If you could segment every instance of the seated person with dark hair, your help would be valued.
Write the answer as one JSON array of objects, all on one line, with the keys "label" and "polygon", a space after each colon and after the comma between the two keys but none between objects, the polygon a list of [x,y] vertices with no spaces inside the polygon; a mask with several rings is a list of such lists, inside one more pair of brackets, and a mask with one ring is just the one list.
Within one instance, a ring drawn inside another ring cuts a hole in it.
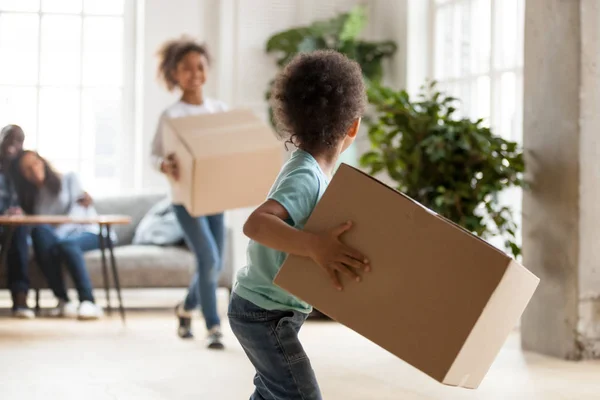
[{"label": "seated person with dark hair", "polygon": [[[13,317],[27,319],[36,317],[34,313],[27,305],[27,296],[29,288],[28,268],[28,239],[29,229],[23,225],[15,229],[7,252],[7,269],[8,287],[11,292],[13,305],[12,312]],[[25,136],[23,131],[18,125],[7,125],[0,133],[0,214],[18,214],[23,213],[18,205],[16,192],[13,185],[8,176],[8,169],[11,162],[22,150]],[[8,234],[4,230],[1,235]]]},{"label": "seated person with dark hair", "polygon": [[[56,226],[40,225],[33,228],[31,235],[36,259],[58,301],[58,305],[51,314],[62,317],[75,317],[86,320],[100,318],[103,314],[101,307],[95,303],[92,285],[83,256],[84,252],[99,248],[99,227],[95,225],[72,223],[64,223]],[[48,162],[33,151],[22,151],[12,160],[10,168],[10,176],[18,196],[19,203],[27,215],[61,215],[75,217],[89,217],[97,215],[95,209],[89,203],[76,175],[72,173],[60,174],[53,169]],[[63,274],[62,266],[65,266],[75,285],[79,298],[79,304],[70,301],[68,296]]]}]

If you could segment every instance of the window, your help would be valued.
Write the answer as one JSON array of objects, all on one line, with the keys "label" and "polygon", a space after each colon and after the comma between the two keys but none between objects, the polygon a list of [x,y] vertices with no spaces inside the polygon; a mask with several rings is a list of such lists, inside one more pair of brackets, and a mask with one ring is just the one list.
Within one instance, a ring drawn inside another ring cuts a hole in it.
[{"label": "window", "polygon": [[[523,77],[524,13],[524,0],[432,0],[433,52],[432,76],[439,82],[440,88],[461,100],[460,110],[463,116],[474,118],[484,118],[496,133],[507,139],[522,143]],[[521,209],[521,190],[511,190],[503,195],[503,202],[511,205],[519,222]]]},{"label": "window", "polygon": [[523,48],[524,0],[434,0],[434,56],[433,77],[439,82],[440,87],[462,100],[463,115],[475,118],[486,118],[497,133],[511,140],[521,141]]},{"label": "window", "polygon": [[117,166],[122,162],[123,136],[127,123],[123,110],[129,105],[129,90],[124,84],[128,75],[126,51],[129,1],[119,0],[0,0],[0,125],[14,123],[22,126],[26,134],[26,147],[37,150],[54,164],[59,171],[74,171],[79,173],[87,189],[93,192],[106,193],[123,187],[125,178]]}]

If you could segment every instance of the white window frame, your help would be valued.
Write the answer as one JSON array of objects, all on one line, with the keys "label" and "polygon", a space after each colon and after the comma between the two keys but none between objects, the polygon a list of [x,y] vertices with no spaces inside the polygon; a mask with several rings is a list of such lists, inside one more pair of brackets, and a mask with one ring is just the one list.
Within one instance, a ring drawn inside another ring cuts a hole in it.
[{"label": "white window frame", "polygon": [[[123,14],[123,36],[122,83],[120,89],[122,94],[121,105],[121,135],[116,146],[116,152],[111,158],[116,164],[116,179],[118,183],[117,187],[113,188],[112,192],[117,193],[122,190],[133,186],[134,178],[134,170],[131,166],[133,150],[135,143],[134,131],[135,121],[135,73],[136,51],[136,16],[137,0],[125,0]],[[96,86],[85,85],[83,79],[83,72],[77,85],[64,84],[56,85],[41,84],[42,38],[41,20],[43,16],[54,15],[60,16],[64,15],[81,17],[80,46],[80,63],[83,63],[84,54],[83,50],[84,20],[85,16],[96,17],[120,17],[120,15],[108,14],[86,14],[83,9],[79,13],[65,12],[51,12],[43,11],[40,4],[40,9],[36,11],[24,11],[0,10],[0,15],[38,15],[38,69],[37,82],[33,84],[0,84],[1,87],[27,88],[34,88],[37,94],[36,103],[36,127],[35,132],[26,132],[29,144],[35,149],[39,147],[40,131],[40,94],[42,88],[68,88],[77,89],[79,93],[80,114],[79,121],[80,138],[77,159],[78,174],[84,171],[84,163],[93,162],[95,167],[97,156],[92,160],[88,160],[85,156],[86,152],[84,140],[81,140],[83,133],[83,126],[82,109],[84,89],[94,89]],[[94,186],[84,181],[87,190],[94,194]],[[103,187],[103,194],[107,194]]]},{"label": "white window frame", "polygon": [[[495,13],[498,12],[498,5],[504,0],[490,0],[490,51],[489,64],[487,72],[466,75],[445,79],[438,79],[435,72],[437,63],[442,61],[436,59],[436,41],[437,35],[436,12],[445,7],[451,7],[457,4],[467,2],[472,0],[447,0],[441,3],[434,0],[429,0],[429,19],[428,23],[430,35],[429,45],[427,50],[429,54],[428,76],[442,84],[476,83],[477,79],[483,77],[489,77],[490,83],[489,98],[490,116],[478,115],[469,115],[469,110],[465,113],[467,117],[474,119],[485,118],[495,134],[500,135],[506,139],[522,144],[523,96],[523,56],[513,65],[509,67],[497,67],[494,48],[498,44]],[[501,99],[499,91],[502,77],[506,73],[514,73],[515,78],[516,112],[518,117],[508,132],[499,130],[501,115]],[[522,189],[512,189],[501,194],[501,202],[512,207],[518,227],[517,242],[521,243],[522,237],[521,224],[522,218],[521,214],[522,206]],[[524,0],[523,0],[521,12],[522,24],[520,28],[520,40],[524,40]],[[490,241],[499,247],[503,247],[503,238],[495,238]],[[520,96],[520,102],[516,101]]]},{"label": "white window frame", "polygon": [[[497,42],[496,18],[494,18],[494,14],[497,10],[497,5],[503,0],[490,0],[490,50],[489,67],[488,72],[469,74],[458,77],[443,79],[438,79],[435,75],[435,65],[441,61],[436,59],[436,38],[437,28],[435,22],[436,12],[440,9],[447,7],[451,7],[455,5],[470,0],[447,0],[442,3],[437,3],[436,0],[429,0],[430,4],[430,18],[429,23],[431,35],[429,50],[429,62],[428,75],[441,84],[450,84],[473,83],[479,78],[484,77],[489,77],[490,81],[490,91],[489,95],[490,115],[486,116],[470,115],[471,118],[489,117],[489,123],[493,130],[499,123],[499,111],[500,107],[497,94],[503,74],[512,72],[515,76],[516,87],[515,92],[522,97],[523,85],[523,65],[516,64],[510,67],[497,67],[494,48]],[[502,134],[507,139],[522,143],[522,127],[519,126],[508,135]],[[498,132],[498,128],[493,131]]]}]

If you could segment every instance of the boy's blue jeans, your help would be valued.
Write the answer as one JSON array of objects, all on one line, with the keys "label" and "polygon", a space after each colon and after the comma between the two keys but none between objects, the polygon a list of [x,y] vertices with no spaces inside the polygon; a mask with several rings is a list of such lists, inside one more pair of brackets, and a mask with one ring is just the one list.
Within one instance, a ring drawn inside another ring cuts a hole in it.
[{"label": "boy's blue jeans", "polygon": [[218,278],[222,268],[222,256],[225,237],[224,214],[218,214],[209,216],[193,217],[188,212],[183,205],[173,205],[174,211],[177,219],[184,233],[186,243],[195,256],[197,264],[197,269],[190,284],[184,304],[184,309],[190,311],[200,306],[204,317],[207,329],[220,325],[220,319],[218,315],[216,293]]},{"label": "boy's blue jeans", "polygon": [[230,303],[228,315],[231,328],[256,370],[256,374],[254,378],[255,390],[249,400],[322,400],[321,393],[313,370],[309,360],[298,338],[298,334],[308,315],[295,311],[269,311],[261,308],[233,293]]}]

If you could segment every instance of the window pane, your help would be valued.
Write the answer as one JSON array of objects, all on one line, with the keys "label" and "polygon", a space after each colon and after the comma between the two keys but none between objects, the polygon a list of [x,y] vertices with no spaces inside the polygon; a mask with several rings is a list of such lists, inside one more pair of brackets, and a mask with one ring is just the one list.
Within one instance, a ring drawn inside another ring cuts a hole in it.
[{"label": "window pane", "polygon": [[35,12],[39,11],[39,0],[0,0],[0,10],[5,11],[18,11],[31,12]]},{"label": "window pane", "polygon": [[120,180],[118,176],[117,161],[113,158],[102,158],[98,159],[83,159],[81,163],[81,179],[85,189],[91,192],[94,197],[96,195],[105,196],[109,194],[118,192],[120,188]]},{"label": "window pane", "polygon": [[[41,154],[43,157],[48,159],[57,172],[63,173],[74,172],[80,175],[79,167],[79,163],[77,159],[71,159],[55,158],[49,157],[44,154]],[[82,182],[82,184],[85,189],[85,182]]]},{"label": "window pane", "polygon": [[42,0],[42,12],[63,13],[80,13],[82,9],[82,0]]},{"label": "window pane", "polygon": [[488,72],[490,67],[491,43],[491,5],[489,0],[473,0],[472,4],[470,21],[471,25],[471,29],[470,33],[472,46],[471,49],[471,64],[470,68],[472,73],[479,74]]},{"label": "window pane", "polygon": [[124,0],[84,0],[84,12],[87,14],[114,15],[122,15],[124,11]]},{"label": "window pane", "polygon": [[525,0],[518,0],[517,17],[518,28],[516,46],[516,62],[519,67],[523,67],[524,49],[524,29],[525,25],[524,21],[525,9]]},{"label": "window pane", "polygon": [[523,144],[523,76],[521,71],[516,77],[516,89],[515,106],[516,114],[514,127],[513,140],[519,143]]},{"label": "window pane", "polygon": [[40,107],[38,148],[43,156],[53,159],[77,159],[79,155],[80,109],[80,95],[78,90],[70,89],[42,88],[40,92]]},{"label": "window pane", "polygon": [[469,29],[470,14],[469,3],[457,2],[439,9],[436,14],[435,63],[435,75],[436,79],[442,79],[455,78],[469,74],[470,68],[469,68],[471,48],[471,37]]},{"label": "window pane", "polygon": [[112,160],[96,162],[94,172],[95,170],[95,175],[96,179],[101,179],[114,178],[116,174],[115,160],[111,159]]},{"label": "window pane", "polygon": [[25,84],[36,85],[38,77],[38,41],[39,17],[35,15],[2,14],[0,17],[0,61],[0,83],[7,84]]},{"label": "window pane", "polygon": [[463,82],[459,82],[456,97],[462,102],[460,107],[461,111],[461,116],[470,118],[473,117],[473,107],[471,99],[471,94],[473,85],[472,81],[467,81]]},{"label": "window pane", "polygon": [[105,196],[113,194],[118,194],[120,191],[121,183],[119,178],[115,177],[109,178],[93,178],[90,182],[89,187],[86,180],[86,188],[89,188],[90,193],[95,197],[100,196]]},{"label": "window pane", "polygon": [[123,19],[120,17],[86,17],[84,20],[84,53],[83,76],[84,85],[93,86],[105,85],[118,86],[122,85],[123,55]]},{"label": "window pane", "polygon": [[435,25],[436,36],[435,43],[435,69],[434,73],[436,79],[443,79],[452,76],[452,63],[454,59],[452,44],[453,44],[452,25],[453,27],[452,15],[453,7],[445,7],[436,12]]},{"label": "window pane", "polygon": [[455,33],[457,40],[455,42],[455,46],[457,58],[456,63],[455,76],[467,76],[470,72],[470,62],[472,50],[472,39],[470,29],[471,13],[470,6],[470,2],[460,2],[455,5],[455,28]]},{"label": "window pane", "polygon": [[75,85],[80,83],[81,21],[81,17],[77,16],[61,16],[47,15],[42,18],[41,80],[41,84],[48,85],[71,84]]},{"label": "window pane", "polygon": [[496,83],[495,98],[494,100],[495,108],[494,112],[495,116],[495,123],[496,133],[509,140],[514,140],[516,131],[517,116],[515,104],[517,96],[516,87],[516,76],[514,72],[508,72],[502,74],[500,78]]},{"label": "window pane", "polygon": [[118,89],[85,89],[83,96],[83,107],[82,111],[83,121],[83,153],[82,172],[95,192],[104,194],[114,192],[118,189],[120,184],[117,166],[118,164],[119,149],[118,144],[122,134],[123,125],[122,116],[122,91]]},{"label": "window pane", "polygon": [[523,16],[519,15],[520,6],[519,5],[520,0],[504,0],[494,2],[495,6],[494,16],[495,20],[495,36],[494,51],[495,59],[494,63],[496,68],[509,68],[517,65],[517,55],[521,46],[517,45],[520,39],[519,36],[523,22]]},{"label": "window pane", "polygon": [[25,146],[31,148],[35,147],[36,132],[37,124],[37,91],[34,87],[28,88],[22,88],[0,87],[0,128],[10,124],[16,124],[22,127],[26,135],[26,139]]},{"label": "window pane", "polygon": [[475,119],[483,118],[489,127],[490,120],[490,80],[489,76],[483,76],[478,78],[472,88],[473,89],[472,98],[473,102],[472,107],[472,113],[471,117]]},{"label": "window pane", "polygon": [[83,147],[85,151],[83,158],[91,160],[91,162],[100,157],[114,157],[117,153],[118,148],[117,144],[122,133],[122,98],[121,90],[109,90],[87,89],[83,93],[82,116],[82,133]]}]

